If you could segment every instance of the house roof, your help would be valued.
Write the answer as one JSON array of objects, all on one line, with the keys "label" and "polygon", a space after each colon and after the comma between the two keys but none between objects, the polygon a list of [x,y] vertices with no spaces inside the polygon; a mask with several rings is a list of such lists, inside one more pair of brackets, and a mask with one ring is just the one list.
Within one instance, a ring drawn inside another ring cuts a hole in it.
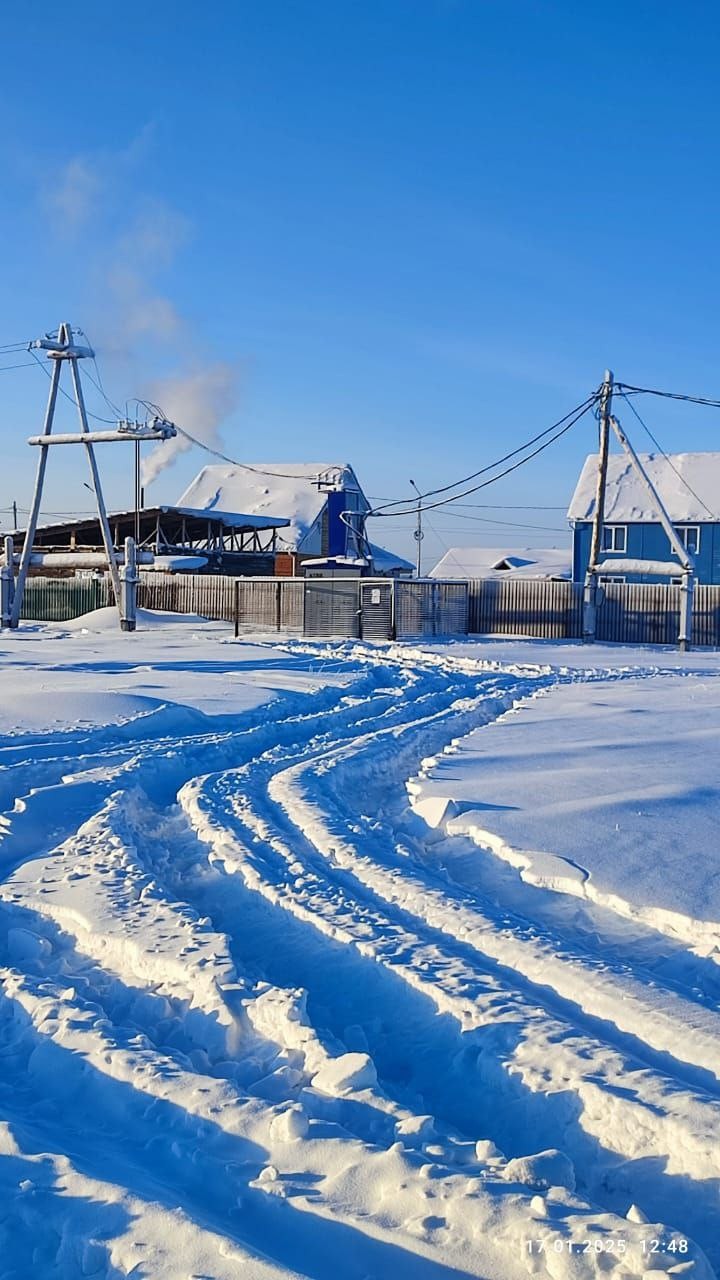
[{"label": "house roof", "polygon": [[[668,455],[644,454],[638,455],[661,498],[672,522],[720,522],[720,452],[697,452]],[[604,516],[605,522],[657,522],[659,514],[648,493],[642,480],[625,453],[609,455]],[[568,518],[572,520],[591,520],[594,516],[598,458],[596,453],[586,459],[568,511]]]},{"label": "house roof", "polygon": [[374,543],[369,544],[371,550],[374,569],[380,573],[388,573],[396,570],[403,573],[413,572],[414,568],[412,563],[393,552]]},{"label": "house roof", "polygon": [[245,511],[261,517],[277,517],[290,524],[281,537],[289,548],[296,548],[319,516],[325,505],[328,489],[354,489],[361,492],[359,483],[349,463],[316,463],[252,463],[252,469],[230,464],[213,464],[203,468],[180,498],[179,503],[208,511],[217,509]]},{"label": "house roof", "polygon": [[571,578],[571,554],[569,549],[541,548],[514,549],[479,547],[451,547],[430,572],[429,577],[443,578]]}]

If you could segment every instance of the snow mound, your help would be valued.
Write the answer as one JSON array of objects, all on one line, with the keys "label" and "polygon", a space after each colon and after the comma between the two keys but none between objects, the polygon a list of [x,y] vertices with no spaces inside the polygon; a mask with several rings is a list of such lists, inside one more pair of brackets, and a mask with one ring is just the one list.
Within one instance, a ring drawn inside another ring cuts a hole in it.
[{"label": "snow mound", "polygon": [[0,707],[0,734],[26,735],[43,731],[104,725],[119,725],[154,712],[162,705],[159,700],[130,693],[70,690],[49,690],[45,688],[30,692],[25,688],[3,692]]},{"label": "snow mound", "polygon": [[[101,632],[119,630],[118,612],[114,605],[92,611],[79,617],[57,625],[64,631],[78,632]],[[138,628],[143,630],[171,625],[208,625],[208,620],[200,615],[141,609],[137,609]]]},{"label": "snow mound", "polygon": [[312,1084],[318,1091],[331,1095],[340,1095],[363,1089],[372,1088],[377,1084],[377,1076],[374,1064],[367,1054],[359,1053],[348,1053],[327,1061],[312,1078]]},{"label": "snow mound", "polygon": [[510,1160],[505,1169],[505,1176],[508,1181],[547,1190],[553,1187],[561,1187],[574,1192],[576,1183],[573,1163],[564,1153],[557,1149],[548,1149],[538,1153]]}]

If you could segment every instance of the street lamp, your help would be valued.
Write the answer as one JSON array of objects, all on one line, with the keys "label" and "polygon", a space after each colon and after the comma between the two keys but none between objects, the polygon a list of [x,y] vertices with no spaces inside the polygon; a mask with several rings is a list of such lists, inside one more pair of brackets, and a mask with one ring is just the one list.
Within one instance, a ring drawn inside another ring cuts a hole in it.
[{"label": "street lamp", "polygon": [[413,535],[416,541],[417,546],[416,561],[416,577],[421,578],[421,544],[424,537],[422,526],[422,509],[421,502],[422,496],[417,486],[411,477],[410,483],[418,495],[417,518],[416,528]]}]

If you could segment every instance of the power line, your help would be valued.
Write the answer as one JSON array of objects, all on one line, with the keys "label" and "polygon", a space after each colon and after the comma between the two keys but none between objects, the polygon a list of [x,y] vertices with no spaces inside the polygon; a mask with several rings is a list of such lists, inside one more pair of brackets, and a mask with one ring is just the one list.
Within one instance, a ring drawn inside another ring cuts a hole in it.
[{"label": "power line", "polygon": [[720,400],[678,393],[669,392],[657,389],[638,387],[622,383],[616,383],[615,387],[622,394],[629,392],[636,394],[647,394],[659,397],[688,402],[711,407],[720,408]]},{"label": "power line", "polygon": [[[517,504],[501,503],[493,504],[485,503],[465,504],[459,502],[455,504],[458,508],[476,510],[510,510],[533,511],[537,510],[548,511],[566,511],[567,504],[553,506],[536,504]],[[367,495],[370,501],[389,502],[392,500],[373,495]]]},{"label": "power line", "polygon": [[[100,394],[112,412],[116,414],[118,419],[122,419],[124,415],[120,409],[110,400],[104,390],[101,379],[96,381],[86,368],[81,371],[84,377],[87,378]],[[93,362],[97,372],[97,362],[93,356]]]},{"label": "power line", "polygon": [[561,529],[556,527],[538,526],[533,524],[514,521],[506,521],[485,517],[470,516],[454,512],[450,510],[446,514],[460,520],[463,520],[491,525],[553,533],[566,533],[568,529]]},{"label": "power line", "polygon": [[19,342],[0,345],[0,353],[16,351],[27,350],[30,345],[30,339],[26,342]]},{"label": "power line", "polygon": [[[588,411],[598,398],[594,395],[569,422],[525,457],[491,478],[461,493],[424,506],[420,510],[425,511],[449,505],[498,481],[521,467],[538,455],[571,429]],[[407,506],[405,510],[396,512],[377,508],[367,513],[367,517],[390,518],[410,515],[417,511],[417,503],[413,506]],[[501,465],[498,461],[493,466]],[[514,454],[520,451],[515,449]]]},{"label": "power line", "polygon": [[[104,418],[86,409],[87,414],[95,420],[112,426],[116,426],[116,420]],[[52,376],[49,371],[38,356],[31,349],[30,353],[38,366],[50,380]],[[77,408],[77,402],[62,386],[58,385],[58,390],[73,406]]]},{"label": "power line", "polygon": [[259,475],[294,480],[305,478],[297,473],[287,473],[268,469],[240,462],[213,448],[195,437],[177,424],[174,424],[179,434],[209,454],[232,465]]},{"label": "power line", "polygon": [[647,434],[651,441],[689,493],[695,498],[715,522],[719,519],[718,515],[712,511],[692,487],[672,461],[643,419],[629,398],[622,391],[621,394],[636,418]]},{"label": "power line", "polygon": [[24,367],[32,367],[32,361],[22,361],[24,362],[8,365],[0,366],[0,372],[7,371]]},{"label": "power line", "polygon": [[[450,491],[494,469],[510,459],[524,452],[534,444],[572,419],[571,426],[599,399],[599,392],[595,391],[586,400],[549,426],[524,443],[497,460],[454,482],[420,494],[421,499]],[[382,508],[376,508],[371,514],[382,514],[387,507],[403,506],[408,507],[412,503],[412,509],[417,510],[416,498],[406,498],[385,503]],[[459,497],[475,492],[485,486],[481,485],[466,491],[467,494],[456,495]],[[430,505],[423,509],[432,509]],[[561,430],[558,435],[564,434]]]}]

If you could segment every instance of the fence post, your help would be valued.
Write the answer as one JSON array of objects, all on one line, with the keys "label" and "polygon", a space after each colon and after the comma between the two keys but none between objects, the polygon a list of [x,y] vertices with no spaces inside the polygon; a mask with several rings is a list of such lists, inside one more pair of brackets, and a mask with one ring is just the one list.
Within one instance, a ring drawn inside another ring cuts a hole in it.
[{"label": "fence post", "polygon": [[0,573],[0,594],[1,598],[0,617],[0,628],[10,627],[15,582],[14,575],[14,544],[12,536],[6,536],[4,540],[4,561]]},{"label": "fence post", "polygon": [[276,629],[279,633],[281,629],[282,609],[282,579],[278,578],[276,585],[276,598],[275,602],[276,624]]},{"label": "fence post", "polygon": [[680,652],[686,652],[690,646],[692,635],[693,596],[694,590],[694,573],[685,571],[682,576],[680,604],[680,621],[678,641]]},{"label": "fence post", "polygon": [[239,636],[239,607],[240,583],[239,578],[236,578],[234,582],[234,636],[237,640]]},{"label": "fence post", "polygon": [[136,563],[136,546],[134,538],[128,536],[125,540],[125,548],[124,563],[120,571],[121,589],[120,612],[120,620],[121,630],[125,632],[136,631],[136,604],[138,579]]}]

